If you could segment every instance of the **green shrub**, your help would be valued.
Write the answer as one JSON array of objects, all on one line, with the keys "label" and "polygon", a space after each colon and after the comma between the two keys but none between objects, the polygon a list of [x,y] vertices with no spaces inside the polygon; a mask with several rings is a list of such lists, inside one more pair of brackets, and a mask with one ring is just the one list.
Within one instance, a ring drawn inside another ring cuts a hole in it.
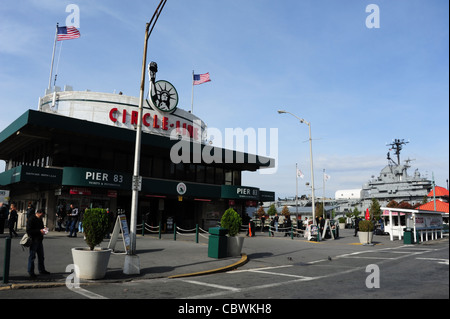
[{"label": "green shrub", "polygon": [[372,222],[367,220],[361,220],[359,223],[359,231],[362,232],[370,232],[374,230],[374,226]]},{"label": "green shrub", "polygon": [[95,208],[85,210],[83,217],[83,223],[84,233],[86,238],[86,242],[90,248],[90,250],[94,250],[94,247],[102,242],[109,229],[109,219],[105,209]]},{"label": "green shrub", "polygon": [[338,221],[340,222],[338,223],[346,223],[346,218],[344,217],[339,217]]},{"label": "green shrub", "polygon": [[234,209],[231,208],[227,209],[223,215],[220,223],[222,227],[228,229],[228,232],[229,236],[235,236],[239,233],[240,227],[242,223],[242,220],[238,213],[234,210]]}]

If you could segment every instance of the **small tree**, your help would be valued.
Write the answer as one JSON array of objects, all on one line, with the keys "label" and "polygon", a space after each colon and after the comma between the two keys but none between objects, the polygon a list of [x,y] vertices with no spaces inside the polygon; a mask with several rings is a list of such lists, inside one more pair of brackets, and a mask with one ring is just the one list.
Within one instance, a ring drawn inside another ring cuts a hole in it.
[{"label": "small tree", "polygon": [[272,206],[271,204],[268,210],[267,213],[269,216],[274,216],[277,211],[275,205],[276,204],[272,204]]},{"label": "small tree", "polygon": [[83,217],[83,224],[86,241],[90,249],[90,250],[94,250],[94,247],[102,242],[109,229],[109,219],[105,209],[95,208],[85,210]]},{"label": "small tree", "polygon": [[285,205],[282,210],[282,212],[281,212],[283,216],[287,217],[290,216],[290,212],[287,206]]},{"label": "small tree", "polygon": [[376,198],[372,198],[372,202],[369,211],[370,211],[370,215],[376,219],[377,220],[379,220],[381,215],[381,212],[380,205],[377,199]]},{"label": "small tree", "polygon": [[397,208],[398,206],[399,205],[397,201],[393,200],[391,200],[387,205],[387,207],[392,208]]},{"label": "small tree", "polygon": [[231,208],[227,209],[223,215],[220,223],[221,227],[228,229],[228,232],[229,236],[235,236],[239,233],[240,227],[242,223],[242,220],[238,213],[234,210],[234,209]]},{"label": "small tree", "polygon": [[266,214],[263,207],[261,205],[257,211],[257,214],[259,218],[260,218]]},{"label": "small tree", "polygon": [[359,218],[360,213],[358,209],[355,207],[352,213],[352,216],[356,219],[358,216]]}]

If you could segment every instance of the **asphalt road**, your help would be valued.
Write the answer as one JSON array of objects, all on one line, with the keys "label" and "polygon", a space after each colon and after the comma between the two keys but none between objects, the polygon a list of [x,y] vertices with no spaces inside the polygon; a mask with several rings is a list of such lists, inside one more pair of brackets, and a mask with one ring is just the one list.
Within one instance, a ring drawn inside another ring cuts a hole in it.
[{"label": "asphalt road", "polygon": [[199,305],[199,300],[208,304],[205,300],[220,299],[219,304],[215,303],[215,311],[221,314],[234,311],[230,305],[230,300],[242,304],[259,300],[259,313],[272,309],[274,314],[277,300],[308,299],[449,299],[449,243],[448,238],[416,245],[405,245],[400,241],[391,242],[385,237],[375,240],[375,246],[362,246],[355,241],[350,230],[346,230],[341,233],[341,239],[324,241],[317,243],[283,237],[270,238],[264,234],[258,234],[253,238],[246,238],[243,251],[249,258],[249,262],[236,270],[215,274],[196,277],[173,279],[166,278],[148,279],[139,279],[128,281],[91,284],[71,289],[64,287],[40,289],[21,289],[0,291],[0,299],[109,299],[172,299],[185,308],[171,307],[172,311],[189,311],[189,305]]}]

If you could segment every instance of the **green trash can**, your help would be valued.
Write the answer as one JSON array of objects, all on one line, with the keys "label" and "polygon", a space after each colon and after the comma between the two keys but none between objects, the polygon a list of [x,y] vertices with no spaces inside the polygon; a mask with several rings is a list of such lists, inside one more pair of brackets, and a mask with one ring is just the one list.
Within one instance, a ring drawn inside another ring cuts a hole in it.
[{"label": "green trash can", "polygon": [[210,233],[208,244],[208,257],[215,258],[220,259],[218,258],[223,258],[227,257],[227,239],[226,235],[228,231],[227,229],[219,227],[214,227],[209,229],[209,235]]},{"label": "green trash can", "polygon": [[413,232],[411,228],[404,228],[404,233],[403,238],[404,240],[404,244],[414,244]]}]

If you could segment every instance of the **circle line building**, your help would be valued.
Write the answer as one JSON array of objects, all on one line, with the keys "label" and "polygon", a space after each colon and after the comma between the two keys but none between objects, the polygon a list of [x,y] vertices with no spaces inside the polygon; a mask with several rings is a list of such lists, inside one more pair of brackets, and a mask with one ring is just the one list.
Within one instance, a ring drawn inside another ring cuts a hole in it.
[{"label": "circle line building", "polygon": [[[56,211],[59,204],[68,207],[72,202],[81,209],[92,207],[107,208],[113,212],[130,216],[135,145],[139,98],[119,94],[73,91],[67,86],[63,92],[57,88],[39,99],[39,110],[28,110],[0,132],[0,159],[5,161],[5,171],[0,174],[0,189],[10,191],[10,201],[16,203],[20,214],[19,226],[24,225],[26,205],[31,201],[36,208],[44,208],[47,213],[47,226],[53,230],[56,225]],[[206,124],[190,112],[177,108],[169,112],[153,107],[149,101],[144,100],[140,169],[141,181],[139,194],[138,223],[143,220],[152,225],[165,224],[169,217],[182,228],[191,229],[197,224],[206,229],[216,225],[224,211],[232,205],[242,216],[247,206],[257,206],[260,201],[274,201],[275,192],[241,185],[242,171],[255,171],[274,166],[274,159],[212,146],[205,142]],[[172,158],[183,159],[179,164]]]}]

